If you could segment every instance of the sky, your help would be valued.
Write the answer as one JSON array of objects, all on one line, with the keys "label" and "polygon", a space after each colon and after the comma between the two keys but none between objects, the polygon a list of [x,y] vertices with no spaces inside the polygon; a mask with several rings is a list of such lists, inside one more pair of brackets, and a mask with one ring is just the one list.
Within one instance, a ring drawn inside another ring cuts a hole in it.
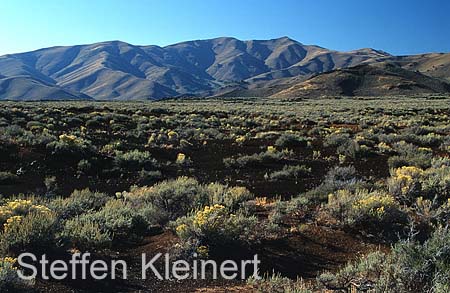
[{"label": "sky", "polygon": [[287,36],[305,44],[313,44],[332,49],[343,51],[369,47],[383,50],[396,55],[415,54],[429,52],[450,52],[450,0],[379,0],[375,1],[363,0],[128,0],[0,0],[0,55],[29,51],[50,46],[85,44],[111,40],[119,40],[137,45],[167,45],[183,41],[227,36],[245,40],[254,39],[268,39]]}]

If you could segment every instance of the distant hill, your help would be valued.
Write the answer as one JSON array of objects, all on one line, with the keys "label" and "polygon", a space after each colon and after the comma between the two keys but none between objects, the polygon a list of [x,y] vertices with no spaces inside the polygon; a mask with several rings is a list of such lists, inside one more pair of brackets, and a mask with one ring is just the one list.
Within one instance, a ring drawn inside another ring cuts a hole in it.
[{"label": "distant hill", "polygon": [[433,53],[431,54],[426,54],[407,56],[403,56],[386,58],[386,62],[394,63],[400,66],[405,69],[409,70],[418,71],[424,74],[434,77],[445,79],[450,82],[450,54],[440,53]]},{"label": "distant hill", "polygon": [[400,95],[431,93],[450,93],[450,84],[442,80],[425,75],[421,73],[404,69],[395,64],[387,63],[378,63],[373,65],[365,64],[349,68],[340,69],[325,73],[320,74],[305,81],[299,83],[272,95],[275,97],[306,97],[329,96],[377,96]]},{"label": "distant hill", "polygon": [[22,100],[35,99],[53,99],[57,92],[63,100],[68,97],[79,98],[91,97],[97,100],[147,100],[181,96],[264,95],[271,95],[321,73],[362,64],[372,64],[382,62],[392,62],[407,70],[417,70],[425,74],[444,79],[449,79],[450,54],[431,54],[397,57],[382,51],[371,49],[363,49],[347,52],[340,52],[298,42],[287,37],[277,39],[243,41],[233,38],[221,38],[183,42],[165,47],[153,46],[137,46],[119,41],[113,41],[84,45],[46,48],[31,52],[0,56],[0,76],[8,85],[13,77],[13,86],[3,87],[2,98]]},{"label": "distant hill", "polygon": [[0,100],[17,100],[15,101],[24,100],[91,100],[92,98],[84,94],[60,88],[60,87],[40,81],[34,79],[30,77],[22,77],[14,77],[0,78]]}]

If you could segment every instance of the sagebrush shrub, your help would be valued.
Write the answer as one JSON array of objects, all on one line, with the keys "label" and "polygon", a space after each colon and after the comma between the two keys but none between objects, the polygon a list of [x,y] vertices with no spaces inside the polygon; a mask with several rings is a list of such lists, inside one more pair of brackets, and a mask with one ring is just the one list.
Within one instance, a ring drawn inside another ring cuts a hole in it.
[{"label": "sagebrush shrub", "polygon": [[16,263],[17,259],[10,257],[2,257],[0,260],[0,291],[5,292],[16,292],[24,289],[30,284],[20,278],[17,273],[18,268]]},{"label": "sagebrush shrub", "polygon": [[306,147],[308,142],[307,138],[293,134],[285,133],[286,134],[282,134],[275,142],[276,147],[285,148]]},{"label": "sagebrush shrub", "polygon": [[5,253],[12,252],[22,252],[26,251],[28,252],[43,249],[47,249],[54,244],[54,239],[55,229],[54,229],[56,217],[55,213],[50,211],[42,212],[33,211],[23,216],[15,216],[14,220],[11,221],[5,225],[3,230],[0,234],[0,245],[1,251]]},{"label": "sagebrush shrub", "polygon": [[293,280],[286,277],[281,276],[281,274],[277,274],[273,273],[272,275],[267,275],[260,279],[252,278],[252,277],[247,280],[247,284],[251,285],[253,290],[256,292],[267,293],[310,293],[315,292],[310,289],[306,282],[301,279]]},{"label": "sagebrush shrub", "polygon": [[138,210],[135,209],[123,200],[119,199],[114,199],[109,201],[99,210],[95,212],[83,214],[80,219],[92,222],[97,223],[101,230],[112,235],[113,240],[128,239],[136,236],[141,235],[145,232],[147,225]]},{"label": "sagebrush shrub", "polygon": [[301,176],[305,176],[311,173],[311,168],[308,167],[304,165],[297,165],[293,166],[285,165],[282,170],[276,171],[273,172],[267,175],[267,178],[272,181],[287,180],[294,180],[297,182],[300,177]]},{"label": "sagebrush shrub", "polygon": [[263,235],[263,230],[258,231],[256,229],[258,222],[257,217],[245,215],[242,213],[232,214],[222,205],[217,204],[212,206],[206,206],[192,215],[187,217],[183,217],[178,219],[175,224],[175,229],[179,237],[185,241],[192,239],[197,239],[202,244],[209,246],[222,246],[227,244],[240,243],[249,243],[254,240]]},{"label": "sagebrush shrub", "polygon": [[124,195],[126,199],[132,202],[136,206],[141,206],[149,204],[160,210],[167,215],[167,220],[174,220],[185,215],[194,209],[198,208],[207,204],[209,200],[205,188],[194,179],[185,177],[181,177],[174,180],[170,180],[161,182],[149,187],[136,188],[132,189]]},{"label": "sagebrush shrub", "polygon": [[346,226],[362,228],[372,232],[386,232],[391,236],[402,229],[406,222],[406,216],[393,196],[382,191],[377,191],[369,192],[366,190],[357,190],[353,192],[348,190],[340,190],[335,193],[329,195],[328,204],[324,205],[322,211],[329,214],[341,224]]},{"label": "sagebrush shrub", "polygon": [[115,161],[117,165],[123,168],[131,169],[152,168],[157,167],[158,163],[155,159],[151,157],[150,153],[147,151],[141,151],[136,149],[131,151],[127,152],[116,151]]},{"label": "sagebrush shrub", "polygon": [[110,246],[112,241],[112,237],[110,233],[102,230],[99,223],[92,221],[86,217],[75,217],[65,222],[61,232],[60,232],[59,236],[65,244],[77,248],[81,250],[87,250],[104,248]]},{"label": "sagebrush shrub", "polygon": [[448,228],[438,228],[429,239],[422,243],[416,241],[411,238],[402,240],[394,245],[390,254],[386,254],[381,252],[375,252],[367,255],[354,262],[350,263],[336,273],[324,273],[317,279],[323,286],[330,289],[349,290],[352,281],[362,284],[367,284],[376,292],[398,292],[402,293],[413,292],[432,292],[441,293],[448,292],[450,284],[450,233]]},{"label": "sagebrush shrub", "polygon": [[77,137],[71,134],[63,134],[59,136],[59,140],[53,141],[47,144],[47,149],[51,150],[52,154],[62,156],[69,156],[75,158],[81,158],[86,156],[95,152],[95,149],[91,142],[82,138]]},{"label": "sagebrush shrub", "polygon": [[50,207],[57,212],[61,219],[66,219],[92,211],[98,210],[106,204],[110,197],[103,193],[90,191],[89,189],[84,189],[82,190],[77,190],[73,191],[69,197],[63,199],[59,198],[54,200],[50,203]]},{"label": "sagebrush shrub", "polygon": [[227,207],[232,210],[238,209],[241,204],[249,200],[254,198],[254,195],[248,190],[244,187],[231,187],[225,186],[221,184],[216,183],[212,183],[206,186],[206,191],[208,195],[208,204],[221,204]]}]

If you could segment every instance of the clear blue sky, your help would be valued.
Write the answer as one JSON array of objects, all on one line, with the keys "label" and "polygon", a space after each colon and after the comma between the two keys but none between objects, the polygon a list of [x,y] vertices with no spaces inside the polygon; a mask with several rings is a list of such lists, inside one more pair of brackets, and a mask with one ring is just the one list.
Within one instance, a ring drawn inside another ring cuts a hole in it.
[{"label": "clear blue sky", "polygon": [[120,40],[134,44],[143,45],[155,44],[161,46],[187,40],[211,38],[221,36],[230,36],[242,39],[263,39],[287,36],[306,44],[316,44],[327,48],[339,50],[350,50],[365,47],[371,47],[384,50],[394,54],[409,54],[427,52],[450,52],[450,0],[380,0],[376,1],[362,0],[173,0],[129,0],[123,1],[103,0],[0,0],[0,55],[11,53],[27,51],[49,46],[83,44],[109,40]]}]

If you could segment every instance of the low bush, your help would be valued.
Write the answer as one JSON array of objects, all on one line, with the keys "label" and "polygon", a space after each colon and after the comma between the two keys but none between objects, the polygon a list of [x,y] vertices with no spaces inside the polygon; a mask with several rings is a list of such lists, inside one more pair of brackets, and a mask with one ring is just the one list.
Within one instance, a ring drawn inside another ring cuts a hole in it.
[{"label": "low bush", "polygon": [[230,187],[216,183],[212,183],[207,185],[200,184],[197,180],[186,177],[180,177],[174,180],[169,180],[158,183],[150,187],[134,187],[128,192],[123,193],[124,198],[136,209],[140,209],[144,207],[149,208],[155,213],[155,218],[160,220],[159,224],[164,224],[170,221],[173,221],[180,217],[185,216],[192,211],[207,205],[221,204],[232,210],[238,209],[243,202],[254,197],[246,188],[240,187]]},{"label": "low bush", "polygon": [[117,151],[116,153],[115,160],[116,164],[122,168],[127,169],[135,170],[144,168],[149,169],[156,167],[158,164],[155,159],[151,157],[150,153],[146,151],[132,150],[133,151],[125,152]]},{"label": "low bush", "polygon": [[17,272],[18,268],[16,263],[17,259],[10,257],[4,257],[0,259],[0,292],[17,292],[26,288],[31,284],[23,280],[18,276]]},{"label": "low bush", "polygon": [[223,162],[227,168],[243,168],[260,167],[269,164],[289,160],[293,156],[293,152],[288,150],[278,151],[273,146],[269,146],[267,151],[251,155],[246,155],[235,158],[227,158],[223,159]]},{"label": "low bush", "polygon": [[328,171],[324,178],[323,182],[315,188],[305,193],[304,197],[308,198],[311,202],[320,203],[327,202],[329,194],[341,189],[345,189],[353,191],[357,189],[362,189],[367,187],[367,184],[356,175],[356,169],[352,166],[340,167],[342,166],[336,166]]},{"label": "low bush", "polygon": [[103,233],[111,235],[114,241],[121,240],[133,240],[142,236],[148,227],[148,223],[146,223],[139,210],[134,209],[131,205],[120,199],[115,199],[109,201],[98,211],[81,215],[79,220],[98,224]]},{"label": "low bush", "polygon": [[179,217],[184,216],[194,209],[196,209],[208,204],[209,199],[204,187],[194,179],[185,177],[180,177],[175,180],[170,180],[161,182],[149,187],[133,188],[128,192],[124,193],[124,196],[133,206],[138,207],[149,205],[153,206],[165,215],[166,220],[164,222],[175,220]]},{"label": "low bush", "polygon": [[414,145],[403,142],[394,143],[393,148],[398,154],[397,156],[393,156],[388,159],[388,164],[390,168],[398,168],[404,166],[413,166],[424,169],[431,166],[432,157],[433,153],[429,149],[423,148],[419,148]]},{"label": "low bush", "polygon": [[143,168],[140,172],[139,170],[139,181],[138,181],[140,185],[146,185],[156,183],[154,182],[158,181],[163,178],[162,172],[158,170],[156,170],[148,171],[144,169]]},{"label": "low bush", "polygon": [[[151,217],[143,211],[149,213],[149,209],[138,209],[134,208],[123,199],[111,199],[103,206],[97,209],[91,209],[87,210],[83,213],[78,213],[77,209],[71,210],[76,212],[71,214],[76,216],[64,221],[59,236],[65,244],[82,249],[99,249],[123,242],[127,242],[139,240],[144,235],[151,224],[145,221]],[[154,211],[152,210],[152,217]]]},{"label": "low bush", "polygon": [[422,169],[412,166],[405,166],[393,170],[391,177],[388,179],[388,183],[389,191],[398,198],[405,202],[410,204],[415,201],[416,198],[420,196],[421,192],[421,179],[424,175],[424,171]]},{"label": "low bush", "polygon": [[248,190],[244,187],[228,187],[224,185],[217,183],[212,183],[206,186],[206,191],[208,195],[208,204],[212,205],[216,204],[220,204],[225,206],[233,211],[237,210],[241,205],[243,203],[249,200],[254,198],[254,195]]},{"label": "low bush", "polygon": [[351,141],[350,135],[347,133],[341,133],[337,132],[339,133],[332,133],[326,137],[323,143],[325,147],[338,147],[342,145],[346,145],[349,141]]},{"label": "low bush", "polygon": [[293,280],[286,277],[283,277],[279,274],[275,274],[265,276],[261,279],[252,278],[252,277],[247,280],[247,284],[249,284],[255,292],[266,293],[310,293],[315,292],[309,288],[309,286],[301,279]]},{"label": "low bush", "polygon": [[[327,272],[323,273],[317,277],[317,282],[319,287],[337,291],[339,290],[346,291],[355,290],[356,285],[360,289],[366,291],[375,289],[375,282],[381,278],[382,278],[385,263],[388,256],[382,252],[376,251],[365,256],[356,261],[348,263],[347,265],[335,273]],[[390,292],[381,290],[375,292]]]},{"label": "low bush", "polygon": [[52,211],[46,206],[34,203],[32,199],[22,199],[13,199],[7,200],[4,204],[0,206],[0,224],[4,224],[12,217],[22,217],[32,212],[41,213],[48,213]]},{"label": "low bush", "polygon": [[86,174],[91,170],[92,166],[92,164],[87,160],[83,160],[85,159],[78,161],[77,168],[78,172],[82,174]]},{"label": "low bush", "polygon": [[47,149],[51,150],[52,154],[55,155],[76,158],[76,159],[86,157],[86,156],[95,152],[95,148],[92,146],[91,142],[71,134],[63,134],[59,136],[59,140],[53,141],[47,144]]},{"label": "low bush", "polygon": [[82,190],[77,190],[73,191],[69,197],[63,199],[61,198],[53,200],[50,204],[51,208],[56,211],[60,219],[67,219],[86,213],[93,211],[96,211],[103,207],[110,198],[110,197],[103,193],[93,192],[88,189],[84,189]]},{"label": "low bush", "polygon": [[322,212],[327,213],[340,224],[350,227],[354,227],[366,230],[372,232],[382,232],[392,236],[403,229],[407,222],[406,214],[400,208],[394,197],[387,193],[380,191],[369,192],[366,190],[357,190],[353,192],[348,190],[340,190],[335,193],[329,195],[328,203],[322,207]]},{"label": "low bush", "polygon": [[435,167],[432,167],[425,170],[412,166],[404,166],[391,171],[391,176],[388,180],[388,187],[391,193],[408,205],[410,205],[416,202],[417,198],[422,197],[431,200],[435,208],[445,203],[450,196],[450,168],[444,164],[442,164]]},{"label": "low bush", "polygon": [[359,289],[371,289],[375,292],[433,292],[442,293],[447,292],[450,288],[450,233],[448,228],[438,228],[429,239],[422,244],[410,238],[399,242],[394,245],[390,254],[385,254],[381,252],[375,252],[363,257],[358,261],[350,263],[345,267],[336,273],[324,273],[318,278],[318,282],[328,289],[339,290],[350,290],[351,284],[359,284]]},{"label": "low bush", "polygon": [[217,204],[212,206],[207,206],[190,216],[179,218],[174,224],[177,235],[184,241],[191,241],[195,239],[202,245],[209,247],[223,247],[226,245],[245,243],[250,243],[257,240],[263,234],[261,229],[257,230],[258,221],[256,217],[246,215],[240,212],[236,214],[230,213],[228,209],[222,205]]},{"label": "low bush", "polygon": [[288,201],[279,201],[275,202],[274,206],[270,213],[268,217],[270,222],[274,223],[278,225],[282,224],[286,217],[289,219],[302,220],[311,215],[310,211],[311,203],[309,199],[305,197],[301,196],[297,196]]},{"label": "low bush", "polygon": [[78,217],[78,216],[65,222],[61,232],[60,231],[59,237],[65,244],[83,251],[95,249],[99,249],[109,247],[112,241],[112,237],[110,233],[102,231],[100,225],[96,222],[94,222],[89,219],[85,217]]},{"label": "low bush", "polygon": [[311,168],[308,167],[304,165],[297,165],[293,166],[285,165],[282,170],[279,171],[275,171],[269,174],[268,173],[267,179],[271,181],[290,180],[295,180],[296,183],[300,177],[303,176],[307,175],[311,173]]},{"label": "low bush", "polygon": [[3,230],[0,234],[0,246],[1,250],[4,254],[11,253],[28,252],[45,250],[54,245],[55,228],[54,230],[56,217],[54,213],[49,211],[41,212],[37,211],[33,211],[23,216],[14,216],[9,218],[4,226]]},{"label": "low bush", "polygon": [[275,142],[275,146],[279,147],[280,148],[287,148],[306,147],[309,140],[305,137],[304,137],[292,134],[286,133],[287,134],[282,134]]}]

